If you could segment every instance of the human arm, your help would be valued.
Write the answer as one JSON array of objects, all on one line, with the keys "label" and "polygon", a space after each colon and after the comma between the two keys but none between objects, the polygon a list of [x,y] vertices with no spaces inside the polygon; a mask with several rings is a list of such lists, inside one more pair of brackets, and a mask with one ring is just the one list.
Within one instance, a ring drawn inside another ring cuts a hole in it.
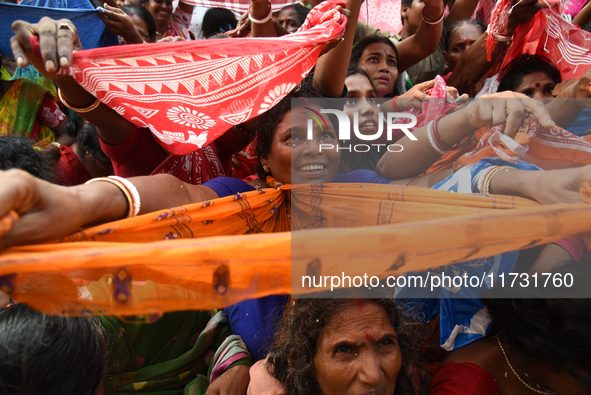
[{"label": "human arm", "polygon": [[573,24],[582,28],[584,27],[591,22],[591,2],[588,1],[587,3],[579,12],[573,19],[572,22]]},{"label": "human arm", "polygon": [[576,79],[572,78],[562,82],[555,87],[553,93],[555,99],[548,103],[546,107],[551,114],[556,123],[561,127],[565,128],[571,125],[573,121],[577,118],[583,108],[591,108],[591,92],[589,89],[591,82],[591,67],[583,75],[580,79]]},{"label": "human arm", "polygon": [[250,366],[242,364],[233,367],[227,370],[209,385],[205,393],[207,395],[246,395],[250,379],[249,372]]},{"label": "human arm", "polygon": [[[323,96],[337,98],[341,97],[345,83],[346,75],[350,60],[357,23],[362,2],[361,0],[346,0],[347,8],[347,27],[342,40],[337,43],[334,47],[320,56],[317,61],[314,73],[314,87],[319,89]],[[337,6],[337,10],[344,12],[340,6]]]},{"label": "human arm", "polygon": [[[456,87],[460,93],[468,93],[471,88],[483,78],[504,51],[507,46],[507,42],[497,41],[491,55],[491,60],[487,61],[487,46],[488,32],[484,32],[478,40],[465,51],[451,74],[447,80],[448,85]],[[525,0],[514,7],[512,12],[509,17],[507,31],[502,33],[504,36],[511,37],[519,25],[527,22],[533,18],[545,5],[537,0]]]},{"label": "human arm", "polygon": [[[44,76],[54,81],[60,90],[62,97],[71,107],[83,109],[93,105],[97,99],[83,88],[71,76],[58,74],[60,68],[71,66],[74,49],[81,49],[80,43],[75,26],[69,21],[65,19],[56,21],[44,16],[38,24],[32,24],[22,21],[15,21],[12,25],[15,36],[11,38],[11,44],[14,55],[20,67],[25,67],[30,63]],[[133,129],[133,124],[128,121],[106,105],[100,103],[94,110],[80,114],[88,121],[98,127],[101,139],[109,144],[119,144],[129,137]],[[30,34],[39,36],[39,46],[41,57],[33,54],[30,38]],[[71,28],[59,27],[68,24]]]},{"label": "human arm", "polygon": [[479,1],[477,0],[456,0],[451,8],[450,12],[446,17],[450,24],[454,24],[455,23],[463,20],[470,19],[478,5]]},{"label": "human arm", "polygon": [[[512,137],[516,134],[524,117],[530,112],[536,116],[543,126],[550,127],[555,125],[542,102],[529,98],[524,95],[510,92],[503,92],[497,94],[486,96],[469,104],[465,107],[440,119],[436,125],[440,137],[448,146],[452,146],[481,127],[486,126],[491,127],[506,122],[504,133]],[[412,132],[417,140],[412,140],[406,135],[396,142],[405,148],[400,152],[386,152],[378,163],[376,171],[385,177],[395,180],[413,177],[425,171],[442,155],[433,148],[428,137],[428,126],[424,126]]]},{"label": "human arm", "polygon": [[127,44],[144,43],[144,38],[139,33],[130,16],[128,15],[122,10],[116,7],[112,7],[105,3],[104,5],[105,11],[100,13],[99,12],[99,17],[110,32],[122,37]]},{"label": "human arm", "polygon": [[[80,228],[100,224],[125,218],[129,210],[128,201],[120,188],[108,182],[98,182],[72,187],[64,187],[48,183],[19,170],[0,171],[0,219],[11,210],[15,210],[21,217],[9,232],[0,238],[0,248],[27,243],[34,243],[52,240],[69,235]],[[217,198],[219,196],[211,188],[204,186],[196,186],[182,182],[172,175],[163,175],[129,178],[137,190],[141,200],[141,214],[168,208]]]},{"label": "human arm", "polygon": [[179,1],[178,6],[179,7],[184,11],[187,13],[192,15],[195,6],[188,4],[182,1]]},{"label": "human arm", "polygon": [[[250,28],[252,33],[252,37],[276,37],[277,35],[274,25],[274,20],[271,18],[263,23],[259,22],[255,23],[248,19],[250,23]],[[257,20],[263,20],[272,12],[270,0],[251,0],[249,12],[251,17]]]},{"label": "human arm", "polygon": [[[443,26],[442,20],[436,24],[429,24],[422,20],[415,34],[409,37],[396,45],[398,53],[398,62],[397,67],[400,74],[409,67],[417,63],[431,54],[436,50],[441,37]],[[443,4],[441,0],[430,0],[425,2],[423,10],[423,15],[431,21],[436,21],[443,15]]]}]

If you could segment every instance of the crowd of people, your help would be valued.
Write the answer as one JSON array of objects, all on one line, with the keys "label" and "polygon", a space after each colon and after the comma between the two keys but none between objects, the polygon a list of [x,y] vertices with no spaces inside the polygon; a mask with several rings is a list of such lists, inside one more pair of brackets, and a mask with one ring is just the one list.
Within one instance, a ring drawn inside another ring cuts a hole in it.
[{"label": "crowd of people", "polygon": [[[119,50],[111,65],[133,62],[126,87],[117,78],[121,72],[96,59],[87,70],[79,32],[83,27],[67,19],[12,22],[11,54],[2,52],[0,122],[0,248],[18,252],[19,246],[55,241],[91,227],[199,202],[204,209],[229,196],[244,201],[242,211],[224,221],[245,220],[249,197],[289,185],[346,184],[363,186],[354,198],[389,185],[450,191],[449,200],[460,194],[501,195],[532,200],[532,206],[586,204],[591,175],[591,62],[585,61],[591,47],[582,47],[579,63],[535,50],[547,24],[560,23],[585,38],[591,23],[591,2],[571,0],[568,5],[538,0],[401,0],[402,32],[383,32],[358,21],[363,0],[301,2],[278,9],[268,0],[251,0],[249,11],[242,16],[222,7],[207,10],[199,32],[190,30],[195,2],[163,0],[108,1],[96,10],[105,27],[136,60]],[[9,276],[0,276],[0,394],[99,394],[136,392],[150,394],[434,394],[591,394],[591,300],[586,293],[590,258],[583,234],[474,261],[481,245],[462,260],[435,270],[442,274],[470,273],[486,279],[518,273],[537,278],[546,274],[577,279],[568,289],[539,289],[531,284],[498,295],[492,285],[477,295],[453,288],[422,298],[399,287],[380,291],[357,288],[295,296],[263,292],[265,296],[206,311],[146,310],[143,316],[113,316],[80,309],[72,300],[112,296],[122,304],[134,299],[125,270],[99,279],[85,267],[29,278],[23,286],[30,290],[51,286],[70,299],[55,302],[54,315],[21,302]],[[310,53],[282,61],[300,65],[314,57],[304,76],[286,67],[288,81],[273,87],[262,77],[240,92],[237,71],[223,63],[232,58],[246,70],[246,78],[273,66],[251,54],[232,54],[234,41],[238,48],[254,45],[266,55],[289,51],[282,44],[310,45]],[[271,211],[277,224],[262,228],[253,215],[242,233],[291,232],[328,226],[321,212],[295,209],[300,192],[295,189]],[[198,57],[181,52],[192,42],[200,44],[201,58],[224,55],[190,74],[179,63],[164,73],[157,68],[165,57],[196,63]],[[158,109],[142,108],[138,99],[160,101],[164,85],[174,91],[174,107]],[[347,27],[315,48],[304,32],[341,26]],[[387,216],[392,202],[384,201],[373,225],[397,223]],[[158,93],[137,86],[147,74],[158,75]],[[342,212],[346,226],[367,226],[374,218],[359,218]],[[227,113],[214,114],[212,103],[232,95]],[[223,295],[232,284],[216,271],[216,290]],[[548,213],[548,234],[562,234],[558,220]],[[147,47],[160,49],[152,62],[137,58]],[[92,83],[92,72],[113,77],[114,84]],[[216,84],[195,83],[206,73],[217,73]],[[568,38],[545,35],[560,48],[567,48]],[[167,115],[166,131],[153,120],[160,110]],[[166,272],[162,283],[174,287],[175,272]],[[184,97],[177,88],[190,79],[194,84]],[[221,119],[233,121],[212,139]],[[239,62],[241,57],[259,65],[256,72]],[[202,99],[202,91],[214,91],[213,99]],[[258,95],[266,97],[258,109],[253,107]],[[305,199],[322,199],[320,189]],[[464,296],[450,302],[451,293]]]}]

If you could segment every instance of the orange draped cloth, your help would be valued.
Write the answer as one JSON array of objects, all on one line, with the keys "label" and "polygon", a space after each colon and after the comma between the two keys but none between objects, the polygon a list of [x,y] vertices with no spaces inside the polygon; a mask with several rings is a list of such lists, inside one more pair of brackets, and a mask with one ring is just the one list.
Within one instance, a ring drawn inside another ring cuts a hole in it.
[{"label": "orange draped cloth", "polygon": [[[147,214],[86,229],[55,243],[10,248],[0,254],[0,289],[11,293],[12,297],[48,313],[80,314],[80,307],[92,313],[114,314],[119,316],[189,309],[204,309],[227,306],[243,300],[273,294],[310,292],[301,288],[301,276],[310,274],[355,276],[365,273],[381,277],[430,268],[543,244],[567,237],[581,237],[591,232],[591,206],[584,204],[542,205],[518,197],[460,194],[423,188],[365,184],[327,184],[323,185],[285,185],[277,189],[270,188]],[[580,193],[589,202],[591,187],[587,184]],[[0,229],[7,230],[11,221],[0,222]]]}]

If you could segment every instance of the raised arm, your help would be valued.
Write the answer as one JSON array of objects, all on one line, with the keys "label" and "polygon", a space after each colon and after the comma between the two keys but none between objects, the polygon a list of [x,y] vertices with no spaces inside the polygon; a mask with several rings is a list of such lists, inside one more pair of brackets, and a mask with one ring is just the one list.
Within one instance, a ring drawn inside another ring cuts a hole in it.
[{"label": "raised arm", "polygon": [[424,126],[412,132],[417,140],[411,140],[407,135],[396,142],[405,148],[400,152],[386,152],[378,163],[377,172],[385,177],[395,180],[413,177],[425,171],[443,155],[433,147],[434,143],[442,151],[441,143],[436,143],[435,130],[445,145],[452,146],[483,126],[494,126],[506,122],[504,133],[512,137],[516,134],[527,112],[532,113],[539,119],[543,126],[550,127],[555,125],[546,109],[541,101],[529,98],[524,95],[510,92],[503,92],[492,95],[485,96],[469,104],[464,108],[433,122],[434,126]]},{"label": "raised arm", "polygon": [[419,26],[415,34],[397,44],[398,55],[398,70],[400,74],[409,67],[417,63],[431,54],[436,50],[440,40],[443,26],[443,4],[441,0],[427,0],[422,11],[424,19]]},{"label": "raised arm", "polygon": [[[106,143],[115,145],[127,140],[133,129],[133,124],[128,121],[106,105],[100,103],[94,108],[99,100],[83,88],[70,76],[57,74],[61,68],[71,66],[73,49],[82,50],[76,28],[71,21],[64,19],[56,21],[44,16],[38,24],[32,24],[22,21],[15,21],[12,25],[15,36],[10,39],[13,52],[19,66],[25,67],[30,63],[44,76],[54,81],[60,90],[61,96],[66,105],[73,109],[80,109],[79,113],[89,122],[97,126],[101,138]],[[37,57],[32,51],[30,39],[31,34],[39,37],[39,41],[41,57]]]},{"label": "raised arm", "polygon": [[[468,93],[471,88],[482,79],[506,48],[507,42],[498,41],[494,49],[491,57],[491,61],[487,61],[487,51],[486,44],[488,36],[486,31],[477,41],[466,50],[447,81],[448,85],[457,87],[459,94]],[[506,37],[511,37],[519,25],[527,22],[533,18],[545,5],[537,0],[525,0],[513,7],[513,11],[509,17],[507,31],[503,33]]]},{"label": "raised arm", "polygon": [[[322,94],[327,97],[339,98],[342,94],[345,83],[346,75],[351,56],[354,38],[362,0],[346,0],[347,6],[347,28],[342,40],[327,52],[321,55],[317,61],[314,74],[314,87],[319,89]],[[338,10],[345,12],[341,7],[337,7]]]}]

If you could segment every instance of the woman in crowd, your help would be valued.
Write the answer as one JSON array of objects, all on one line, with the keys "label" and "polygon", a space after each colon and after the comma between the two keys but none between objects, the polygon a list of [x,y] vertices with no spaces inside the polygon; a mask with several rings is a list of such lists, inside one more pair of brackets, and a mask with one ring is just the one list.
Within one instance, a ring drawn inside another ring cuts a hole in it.
[{"label": "woman in crowd", "polygon": [[508,91],[512,91],[522,93],[529,97],[539,99],[543,99],[547,102],[554,98],[553,93],[555,86],[562,81],[559,70],[551,64],[549,60],[536,55],[524,54],[507,65],[501,73],[502,77],[497,92]]},{"label": "woman in crowd", "polygon": [[236,28],[237,20],[232,11],[222,8],[211,8],[204,14],[202,25],[202,33],[204,38],[209,38],[221,33],[223,34]]},{"label": "woman in crowd", "polygon": [[381,299],[333,298],[301,299],[293,300],[286,309],[282,322],[275,336],[276,340],[267,359],[252,366],[248,394],[288,394],[292,395],[317,394],[350,394],[370,393],[394,395],[403,394],[422,394],[425,390],[418,379],[414,383],[410,376],[426,334],[426,328],[404,316],[391,296]]},{"label": "woman in crowd", "polygon": [[46,146],[55,141],[65,130],[67,118],[55,102],[55,97],[43,86],[25,78],[9,81],[0,81],[0,135],[24,138],[39,142],[41,146]]},{"label": "woman in crowd", "polygon": [[292,5],[289,5],[281,9],[277,15],[276,20],[288,33],[294,33],[304,22],[308,13],[309,13],[309,9],[297,3]]},{"label": "woman in crowd", "polygon": [[486,27],[479,21],[471,19],[466,19],[453,24],[445,34],[446,49],[443,53],[446,65],[446,71],[449,73],[453,72],[464,52],[482,36],[486,29]]},{"label": "woman in crowd", "polygon": [[156,41],[156,25],[153,17],[147,9],[136,4],[132,4],[128,5],[124,5],[120,9],[130,16],[140,35],[146,43],[151,43]]},{"label": "woman in crowd", "polygon": [[193,13],[194,6],[181,1],[180,0],[177,6],[173,11],[173,4],[172,0],[141,0],[142,5],[152,14],[156,24],[156,41],[166,37],[180,37],[188,40],[192,39],[190,30],[190,25]]},{"label": "woman in crowd", "polygon": [[509,299],[487,300],[486,304],[493,318],[493,326],[487,337],[463,347],[449,354],[431,381],[429,394],[436,395],[454,394],[458,395],[479,394],[499,395],[505,394],[529,395],[533,393],[571,395],[587,394],[591,392],[591,365],[588,358],[591,342],[588,329],[591,324],[591,302],[587,299],[549,299],[549,290],[545,288],[543,296],[538,290],[535,295],[548,299]]},{"label": "woman in crowd", "polygon": [[194,311],[167,313],[160,317],[152,315],[144,324],[138,316],[138,322],[124,322],[116,318],[104,316],[92,317],[85,316],[75,317],[47,316],[22,304],[13,304],[0,310],[0,392],[4,394],[90,395],[135,393],[162,394],[244,394],[248,383],[249,355],[239,337],[231,335],[225,314],[221,312]]}]

